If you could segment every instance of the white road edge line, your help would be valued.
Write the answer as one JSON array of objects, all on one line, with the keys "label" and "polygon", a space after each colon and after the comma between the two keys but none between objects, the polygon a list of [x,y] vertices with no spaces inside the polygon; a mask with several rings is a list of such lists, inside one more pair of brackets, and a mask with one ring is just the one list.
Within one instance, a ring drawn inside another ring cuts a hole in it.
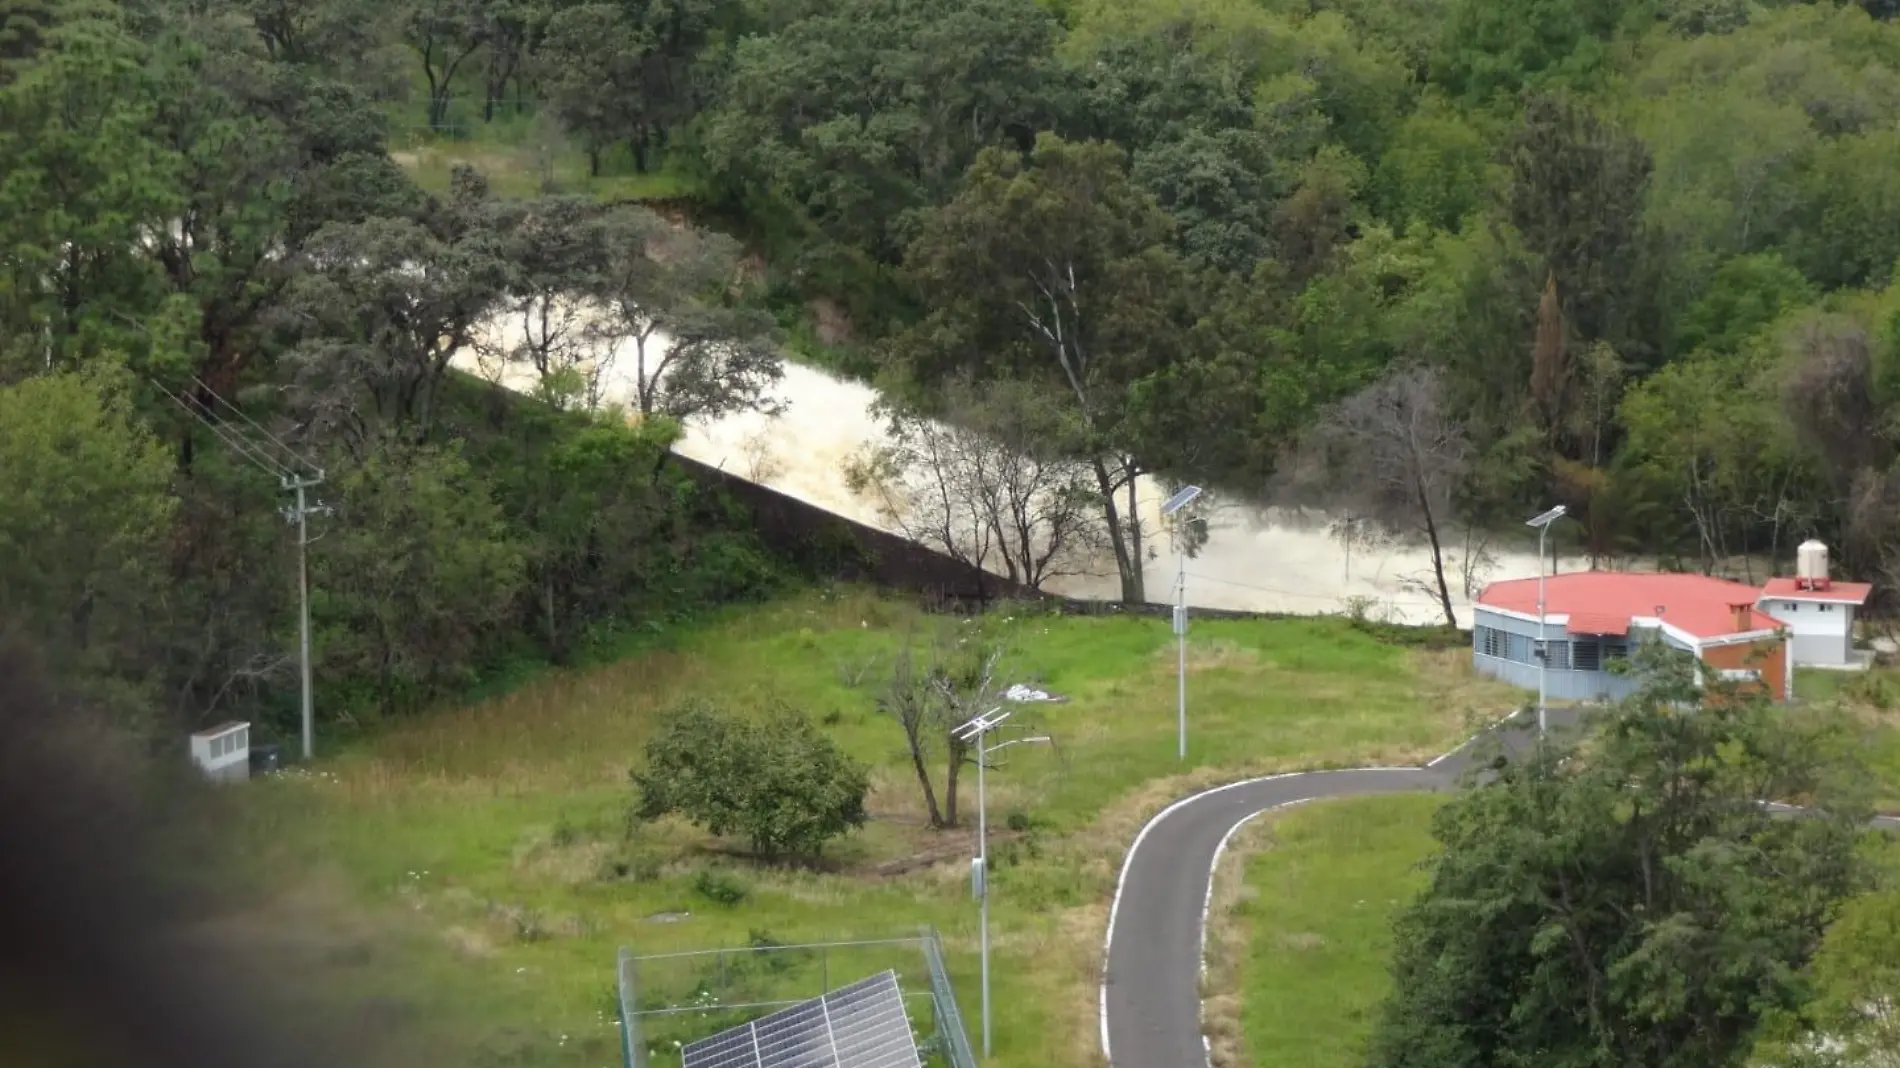
[{"label": "white road edge line", "polygon": [[1277,813],[1318,800],[1314,796],[1286,802],[1256,811],[1242,818],[1226,831],[1218,843],[1210,865],[1200,924],[1200,977],[1199,1018],[1204,1050],[1209,1068],[1211,1068],[1211,1040],[1206,1031],[1206,999],[1204,987],[1207,977],[1207,942],[1213,894],[1221,860],[1230,842],[1236,834],[1258,817]]},{"label": "white road edge line", "polygon": [[1104,1060],[1113,1066],[1107,1011],[1108,971],[1116,920],[1129,873],[1140,846],[1151,830],[1170,814],[1198,800],[1234,789],[1267,782],[1303,776],[1325,775],[1339,772],[1392,771],[1418,772],[1422,769],[1418,766],[1370,766],[1353,768],[1315,769],[1280,773],[1241,780],[1210,788],[1179,799],[1165,807],[1143,824],[1124,856],[1124,861],[1118,877],[1106,928],[1098,997],[1098,1013],[1100,1037]]},{"label": "white road edge line", "polygon": [[[1207,789],[1177,800],[1165,807],[1143,824],[1124,856],[1124,862],[1119,873],[1106,928],[1098,997],[1098,1015],[1101,1046],[1105,1063],[1113,1064],[1109,1032],[1107,1003],[1109,959],[1117,915],[1129,872],[1138,849],[1150,830],[1169,814],[1201,798],[1248,785],[1303,775],[1323,774],[1329,771],[1421,770],[1420,766],[1375,766],[1343,769],[1311,769],[1250,778]],[[1423,767],[1426,771],[1469,746],[1485,733],[1513,720],[1523,712],[1520,707]]]}]

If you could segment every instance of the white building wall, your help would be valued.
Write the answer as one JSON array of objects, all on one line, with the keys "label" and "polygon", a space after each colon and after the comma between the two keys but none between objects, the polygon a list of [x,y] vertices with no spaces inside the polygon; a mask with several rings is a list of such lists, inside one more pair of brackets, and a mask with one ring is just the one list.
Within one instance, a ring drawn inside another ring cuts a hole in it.
[{"label": "white building wall", "polygon": [[1786,625],[1791,635],[1791,648],[1795,662],[1800,665],[1844,665],[1852,662],[1852,628],[1855,605],[1775,598],[1763,598],[1757,606]]}]

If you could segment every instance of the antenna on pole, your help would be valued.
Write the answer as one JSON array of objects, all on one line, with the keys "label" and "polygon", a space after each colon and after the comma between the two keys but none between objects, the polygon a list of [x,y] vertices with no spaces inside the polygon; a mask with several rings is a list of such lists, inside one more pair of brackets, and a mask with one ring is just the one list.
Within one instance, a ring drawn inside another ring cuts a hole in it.
[{"label": "antenna on pole", "polygon": [[197,377],[192,378],[192,390],[175,393],[153,378],[148,381],[240,457],[277,480],[283,490],[294,495],[293,503],[280,510],[287,522],[297,527],[300,612],[302,756],[306,762],[313,757],[314,728],[307,551],[309,543],[308,522],[309,516],[330,514],[329,506],[309,501],[308,491],[324,482],[324,472]]}]

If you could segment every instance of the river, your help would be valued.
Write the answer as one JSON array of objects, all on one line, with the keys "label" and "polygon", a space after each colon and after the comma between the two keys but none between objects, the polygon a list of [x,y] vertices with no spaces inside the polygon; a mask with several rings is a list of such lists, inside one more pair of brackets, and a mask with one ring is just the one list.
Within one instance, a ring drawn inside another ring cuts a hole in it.
[{"label": "river", "polygon": [[[1436,623],[1444,618],[1432,586],[1430,553],[1423,545],[1390,539],[1350,546],[1330,532],[1324,519],[1271,508],[1236,493],[1209,494],[1207,542],[1186,565],[1190,606],[1314,615],[1359,610],[1374,618],[1407,623]],[[878,397],[872,388],[805,365],[787,362],[783,380],[772,394],[786,406],[776,417],[750,412],[688,425],[676,451],[870,526],[890,528],[873,502],[851,491],[843,469],[853,456],[883,440],[884,428],[869,410]],[[1536,551],[1489,549],[1468,553],[1465,532],[1448,536],[1446,567],[1459,626],[1471,626],[1470,596],[1487,581],[1537,575]],[[1050,590],[1077,597],[1114,598],[1119,592],[1112,559],[1105,556],[1088,574],[1049,581]],[[1155,539],[1144,573],[1150,600],[1170,599],[1178,565],[1164,536]],[[517,366],[498,371],[467,352],[456,355],[455,367],[519,390],[532,388],[532,371]],[[604,401],[625,404],[635,394],[631,358],[622,354],[602,380]],[[1162,531],[1157,509],[1167,489],[1146,477],[1138,487],[1146,532]],[[1582,570],[1586,561],[1564,558],[1559,570]]]}]

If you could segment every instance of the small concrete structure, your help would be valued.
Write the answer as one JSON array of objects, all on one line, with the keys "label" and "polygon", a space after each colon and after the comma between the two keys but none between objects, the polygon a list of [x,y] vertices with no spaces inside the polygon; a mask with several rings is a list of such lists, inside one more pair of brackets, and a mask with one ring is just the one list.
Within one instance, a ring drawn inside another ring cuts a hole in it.
[{"label": "small concrete structure", "polygon": [[1856,613],[1864,605],[1872,590],[1871,583],[1833,582],[1828,575],[1828,547],[1812,539],[1798,547],[1795,577],[1769,579],[1756,603],[1759,608],[1785,623],[1791,635],[1793,659],[1800,667],[1857,668],[1865,665],[1853,650],[1853,626]]},{"label": "small concrete structure", "polygon": [[190,747],[192,760],[208,778],[214,781],[245,781],[249,779],[250,765],[249,722],[228,722],[190,735]]},{"label": "small concrete structure", "polygon": [[1473,651],[1476,671],[1534,691],[1539,686],[1538,640],[1547,648],[1546,692],[1551,700],[1616,701],[1637,691],[1640,679],[1611,670],[1611,663],[1627,657],[1634,644],[1649,637],[1693,654],[1702,664],[1726,678],[1756,680],[1779,701],[1792,691],[1792,663],[1782,622],[1756,607],[1759,589],[1702,575],[1583,572],[1551,576],[1545,580],[1544,616],[1540,629],[1536,577],[1488,584],[1474,606]]}]

